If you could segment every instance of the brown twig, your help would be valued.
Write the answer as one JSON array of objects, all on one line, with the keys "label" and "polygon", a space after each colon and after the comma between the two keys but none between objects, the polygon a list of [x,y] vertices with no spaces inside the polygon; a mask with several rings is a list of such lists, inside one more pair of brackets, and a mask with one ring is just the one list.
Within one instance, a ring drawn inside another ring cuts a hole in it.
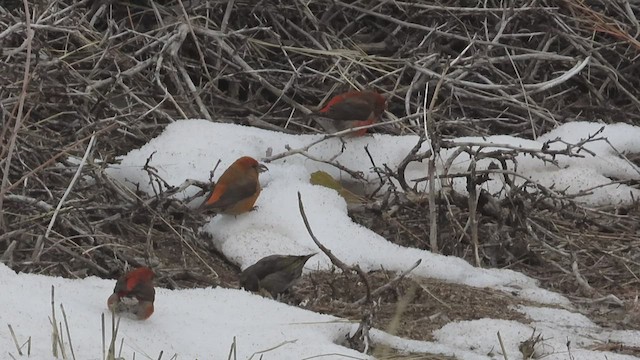
[{"label": "brown twig", "polygon": [[[422,261],[421,259],[418,260],[406,270],[401,273],[397,275],[392,279],[383,285],[377,288],[371,292],[371,298],[376,297],[385,291],[393,287],[405,277],[412,271],[420,265]],[[355,305],[360,305],[364,304],[367,299],[366,297],[363,297],[353,303]]]},{"label": "brown twig", "polygon": [[4,194],[11,189],[7,184],[9,179],[10,169],[12,160],[19,131],[22,125],[24,105],[27,94],[30,77],[30,70],[32,43],[34,31],[31,27],[31,14],[29,8],[29,4],[27,0],[23,0],[25,19],[25,24],[27,36],[25,41],[26,47],[26,52],[22,87],[19,98],[18,103],[17,113],[14,125],[13,131],[10,138],[6,157],[4,167],[2,179],[0,186],[0,230],[6,231],[3,208]]},{"label": "brown twig", "polygon": [[366,302],[367,304],[371,302],[371,291],[370,282],[368,278],[358,265],[352,266],[346,264],[339,259],[327,248],[321,243],[313,233],[306,215],[300,192],[298,192],[298,200],[299,210],[307,230],[311,238],[318,247],[331,261],[334,265],[342,270],[345,274],[348,273],[353,272],[357,273],[359,277],[365,285],[366,291]]}]

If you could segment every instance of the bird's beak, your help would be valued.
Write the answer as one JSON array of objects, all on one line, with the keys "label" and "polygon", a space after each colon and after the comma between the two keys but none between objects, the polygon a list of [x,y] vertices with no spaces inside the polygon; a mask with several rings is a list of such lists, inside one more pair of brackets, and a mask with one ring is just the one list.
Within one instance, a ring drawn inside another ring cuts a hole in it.
[{"label": "bird's beak", "polygon": [[260,173],[268,171],[268,168],[263,164],[259,164],[257,168],[258,172]]}]

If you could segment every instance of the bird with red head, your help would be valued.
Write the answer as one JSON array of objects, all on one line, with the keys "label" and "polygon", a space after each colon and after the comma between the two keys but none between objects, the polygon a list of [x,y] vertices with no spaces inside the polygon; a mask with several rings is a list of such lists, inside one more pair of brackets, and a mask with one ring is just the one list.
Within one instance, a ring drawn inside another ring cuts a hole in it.
[{"label": "bird with red head", "polygon": [[234,215],[238,215],[252,210],[257,199],[261,191],[261,186],[259,180],[259,174],[268,170],[266,166],[260,163],[252,157],[245,156],[238,159],[226,169],[215,184],[207,197],[200,206],[199,209],[205,211],[210,210],[219,213]]},{"label": "bird with red head", "polygon": [[[336,96],[330,99],[319,111],[307,115],[314,118],[327,132],[332,133],[348,129],[372,124],[379,120],[386,109],[387,101],[385,97],[373,91],[351,91]],[[358,137],[366,134],[367,129],[361,129],[348,134],[352,137]]]},{"label": "bird with red head", "polygon": [[[117,280],[113,293],[108,299],[107,304],[109,309],[115,313],[124,312],[132,313],[137,319],[142,320],[149,318],[154,313],[155,290],[153,285],[153,281],[155,274],[149,267],[139,267],[125,274]],[[126,299],[135,300],[133,303],[129,303]]]}]

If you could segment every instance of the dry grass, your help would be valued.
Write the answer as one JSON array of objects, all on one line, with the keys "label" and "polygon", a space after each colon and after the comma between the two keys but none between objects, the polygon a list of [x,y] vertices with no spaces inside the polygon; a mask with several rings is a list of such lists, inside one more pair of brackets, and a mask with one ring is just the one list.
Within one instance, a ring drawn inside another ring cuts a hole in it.
[{"label": "dry grass", "polygon": [[[194,232],[203,219],[184,210],[184,206],[162,194],[153,198],[117,186],[102,171],[119,156],[147,142],[171,122],[186,118],[201,118],[256,126],[287,132],[314,132],[314,124],[301,121],[301,115],[331,95],[350,88],[372,88],[391,97],[385,124],[371,131],[395,134],[423,133],[422,113],[426,99],[433,97],[433,84],[442,83],[431,113],[439,136],[507,134],[533,138],[564,122],[579,120],[640,124],[639,21],[640,6],[637,2],[600,0],[516,1],[346,1],[322,0],[295,1],[51,1],[29,1],[30,22],[26,22],[24,2],[6,0],[0,7],[0,109],[3,115],[0,136],[0,260],[17,270],[73,277],[116,277],[127,263],[156,265],[162,286],[177,287],[236,283],[236,269]],[[540,191],[516,193],[500,204],[510,220],[502,223],[478,214],[479,259],[484,266],[508,266],[543,280],[541,285],[562,292],[587,305],[604,296],[607,311],[622,311],[621,319],[611,326],[632,326],[637,306],[631,287],[637,287],[640,261],[637,227],[640,217],[637,207],[622,209],[585,209],[566,199],[550,207]],[[392,213],[386,208],[353,216],[395,242],[428,249],[429,209],[424,203],[404,201]],[[458,201],[446,209],[439,202],[439,241],[443,252],[474,260],[470,236],[462,230],[470,212]]]}]

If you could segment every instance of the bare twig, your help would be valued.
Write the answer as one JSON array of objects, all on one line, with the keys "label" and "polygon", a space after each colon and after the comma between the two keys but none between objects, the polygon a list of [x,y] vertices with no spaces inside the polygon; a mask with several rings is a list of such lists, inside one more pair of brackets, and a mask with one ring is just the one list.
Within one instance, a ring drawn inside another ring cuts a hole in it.
[{"label": "bare twig", "polygon": [[29,1],[23,0],[25,18],[25,22],[27,37],[25,41],[26,47],[26,51],[23,80],[18,103],[18,108],[13,130],[10,138],[6,157],[4,167],[2,179],[0,186],[0,228],[3,232],[7,230],[5,226],[3,206],[4,194],[9,190],[7,185],[10,172],[10,168],[19,131],[22,125],[24,105],[27,93],[30,77],[30,68],[32,43],[34,31],[31,27],[31,14],[29,8]]},{"label": "bare twig", "polygon": [[315,237],[311,228],[305,211],[300,192],[298,192],[298,200],[299,210],[307,230],[312,239],[321,251],[327,255],[333,264],[345,273],[356,272],[365,285],[366,289],[366,302],[367,304],[371,302],[371,289],[369,280],[365,273],[362,271],[358,265],[352,266],[347,265],[339,259]]},{"label": "bare twig", "polygon": [[[387,290],[393,287],[400,281],[405,277],[412,271],[420,265],[422,260],[421,259],[417,261],[406,270],[396,276],[388,282],[371,292],[371,297],[375,297]],[[367,299],[366,297],[363,297],[353,303],[355,305],[360,305],[364,304]]]},{"label": "bare twig", "polygon": [[55,209],[49,224],[45,232],[44,237],[48,238],[50,232],[54,224],[58,214],[63,204],[67,197],[70,193],[78,178],[81,173],[85,163],[86,163],[88,157],[92,150],[95,139],[95,135],[91,137],[88,145],[84,155],[81,161],[78,165],[78,167],[70,183]]}]

